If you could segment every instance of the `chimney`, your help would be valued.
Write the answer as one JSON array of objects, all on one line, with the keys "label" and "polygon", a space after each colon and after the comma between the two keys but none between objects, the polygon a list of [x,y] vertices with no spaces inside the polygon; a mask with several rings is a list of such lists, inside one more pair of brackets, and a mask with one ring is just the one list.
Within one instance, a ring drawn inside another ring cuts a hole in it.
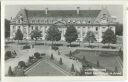
[{"label": "chimney", "polygon": [[48,12],[48,8],[45,9],[45,13],[47,16]]},{"label": "chimney", "polygon": [[81,13],[80,12],[80,7],[77,7],[77,14]]}]

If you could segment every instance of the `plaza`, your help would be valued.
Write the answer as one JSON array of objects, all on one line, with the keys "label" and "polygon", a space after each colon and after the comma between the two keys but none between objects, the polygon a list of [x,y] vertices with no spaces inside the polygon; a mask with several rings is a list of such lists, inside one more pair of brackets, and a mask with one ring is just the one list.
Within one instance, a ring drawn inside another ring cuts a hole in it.
[{"label": "plaza", "polygon": [[[110,71],[114,71],[115,70],[115,66],[116,68],[117,66],[119,73],[120,71],[122,76],[122,64],[123,66],[121,59],[119,58],[118,53],[119,49],[108,49],[98,48],[100,49],[95,48],[91,49],[86,47],[73,47],[59,46],[59,50],[56,51],[52,50],[51,47],[52,46],[41,44],[43,45],[35,45],[34,48],[30,49],[22,50],[22,46],[25,44],[18,44],[18,46],[15,42],[13,43],[7,43],[8,46],[10,46],[6,48],[6,51],[11,51],[15,50],[17,54],[18,55],[14,58],[12,58],[10,59],[5,61],[5,65],[6,67],[5,72],[7,76],[9,66],[11,66],[13,70],[13,68],[17,65],[19,61],[23,61],[27,62],[28,61],[28,57],[33,55],[36,52],[42,53],[46,53],[46,57],[44,57],[41,61],[34,65],[27,71],[24,73],[28,76],[66,76],[70,76],[73,74],[70,72],[72,64],[74,65],[75,70],[80,72],[80,71],[82,67],[82,63],[81,61],[84,55],[86,59],[93,68],[93,70],[98,71],[95,69],[106,69]],[[70,52],[70,50],[73,54],[74,52],[73,57],[74,57],[79,60],[78,61],[70,58],[67,54],[71,53]],[[112,55],[110,57],[104,56],[103,57],[99,55],[105,54],[103,53],[108,53],[108,55]],[[59,65],[58,63],[61,57],[64,65]],[[97,60],[99,61],[101,68],[97,68],[96,65]],[[52,53],[55,61],[51,61],[50,57]],[[102,75],[108,76],[108,74],[103,72],[101,72],[101,76]],[[60,55],[58,55],[58,51],[60,52]],[[99,76],[100,74],[96,74],[96,76]],[[79,53],[74,53],[76,52],[77,52],[80,51]],[[47,44],[51,44],[49,43],[44,43]],[[45,69],[49,69],[49,71],[47,70]],[[116,47],[118,47],[117,45]]]}]

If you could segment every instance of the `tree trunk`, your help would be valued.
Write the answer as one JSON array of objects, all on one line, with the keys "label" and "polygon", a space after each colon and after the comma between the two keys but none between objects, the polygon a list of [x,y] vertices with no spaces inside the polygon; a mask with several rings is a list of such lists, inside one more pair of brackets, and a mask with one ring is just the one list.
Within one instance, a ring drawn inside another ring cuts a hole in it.
[{"label": "tree trunk", "polygon": [[90,40],[89,42],[89,48],[90,46]]},{"label": "tree trunk", "polygon": [[18,45],[19,43],[19,38],[18,40]]},{"label": "tree trunk", "polygon": [[108,47],[110,48],[110,43],[108,43]]},{"label": "tree trunk", "polygon": [[35,39],[35,43],[36,45],[36,41]]},{"label": "tree trunk", "polygon": [[70,43],[70,48],[71,46],[71,41]]},{"label": "tree trunk", "polygon": [[52,45],[51,45],[53,48],[53,42],[52,40]]}]

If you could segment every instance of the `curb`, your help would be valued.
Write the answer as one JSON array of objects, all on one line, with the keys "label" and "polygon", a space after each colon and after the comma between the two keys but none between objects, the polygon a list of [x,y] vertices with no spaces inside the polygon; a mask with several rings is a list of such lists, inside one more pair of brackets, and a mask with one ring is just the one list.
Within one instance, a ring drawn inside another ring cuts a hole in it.
[{"label": "curb", "polygon": [[28,70],[29,72],[29,68],[30,69],[34,66],[42,61],[42,59],[39,60],[26,69],[24,70],[25,74]]}]

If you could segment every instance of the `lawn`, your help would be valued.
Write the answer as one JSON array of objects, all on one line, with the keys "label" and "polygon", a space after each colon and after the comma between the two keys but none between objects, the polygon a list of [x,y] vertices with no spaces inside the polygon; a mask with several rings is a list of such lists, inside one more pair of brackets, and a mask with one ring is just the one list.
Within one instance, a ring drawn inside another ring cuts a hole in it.
[{"label": "lawn", "polygon": [[64,75],[61,71],[57,70],[59,69],[47,63],[49,62],[46,61],[41,61],[39,64],[31,68],[30,71],[29,70],[26,74],[29,76],[64,76]]},{"label": "lawn", "polygon": [[[119,72],[122,72],[122,70],[118,60],[117,59],[118,56],[116,55],[117,53],[116,52],[112,52],[98,51],[92,50],[94,51],[90,50],[92,51],[86,50],[79,50],[79,53],[74,54],[73,56],[79,59],[80,59],[84,58],[82,57],[85,56],[85,59],[89,62],[96,65],[98,60],[100,65],[100,66],[107,69],[107,70],[114,71],[115,69],[115,67],[117,67]],[[103,54],[106,53],[110,55],[108,56],[99,56]]]}]

